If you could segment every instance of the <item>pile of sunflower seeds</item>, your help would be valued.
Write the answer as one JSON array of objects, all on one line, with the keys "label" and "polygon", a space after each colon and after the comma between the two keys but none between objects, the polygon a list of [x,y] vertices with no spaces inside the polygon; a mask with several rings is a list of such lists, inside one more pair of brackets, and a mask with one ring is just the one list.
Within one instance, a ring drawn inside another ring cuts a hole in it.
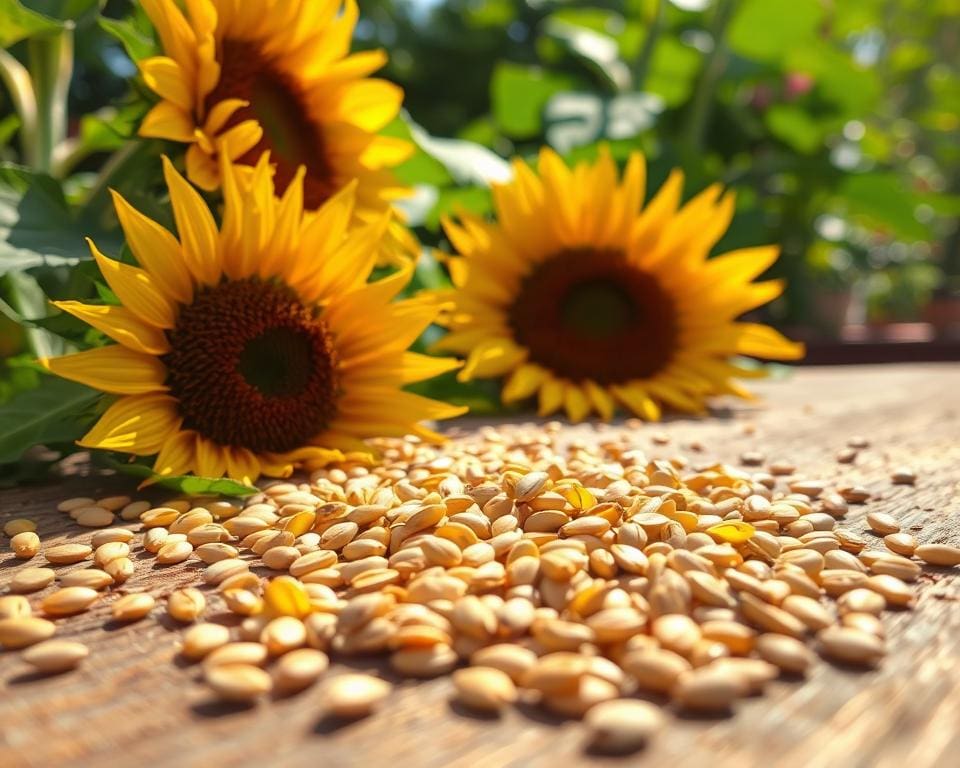
[{"label": "pile of sunflower seeds", "polygon": [[[801,478],[787,461],[768,463],[758,452],[741,457],[741,466],[692,464],[683,456],[652,460],[630,444],[637,432],[613,435],[596,446],[575,443],[560,449],[555,439],[560,424],[509,433],[483,428],[476,437],[436,449],[411,438],[379,442],[381,457],[375,465],[354,463],[316,472],[305,483],[274,482],[239,505],[217,500],[175,500],[160,506],[124,497],[67,499],[58,506],[80,526],[97,528],[88,542],[43,547],[28,519],[7,523],[12,550],[23,561],[42,556],[47,564],[16,569],[0,602],[0,645],[25,649],[23,659],[42,673],[71,670],[88,655],[82,643],[53,639],[56,619],[108,605],[112,621],[131,622],[167,615],[184,628],[177,634],[182,656],[201,665],[207,686],[223,700],[252,703],[267,694],[292,695],[314,684],[329,668],[329,657],[387,653],[392,670],[403,677],[426,678],[452,674],[453,694],[466,708],[497,713],[517,701],[536,702],[559,716],[584,719],[592,747],[616,752],[636,749],[661,728],[668,709],[630,696],[639,691],[660,695],[675,708],[721,714],[777,677],[803,677],[821,657],[849,665],[877,666],[886,654],[882,616],[889,609],[910,609],[923,564],[960,565],[960,547],[917,543],[889,514],[870,513],[866,529],[837,526],[851,505],[869,501],[869,490]],[[390,695],[391,683],[372,675],[342,674],[331,678],[324,692],[325,707],[333,716],[358,717],[371,713]],[[195,586],[149,591],[136,587],[138,572],[199,560]],[[238,627],[204,620],[225,611],[243,617]],[[913,484],[916,474],[899,467],[890,477],[897,484]],[[48,590],[32,603],[24,595]]]}]

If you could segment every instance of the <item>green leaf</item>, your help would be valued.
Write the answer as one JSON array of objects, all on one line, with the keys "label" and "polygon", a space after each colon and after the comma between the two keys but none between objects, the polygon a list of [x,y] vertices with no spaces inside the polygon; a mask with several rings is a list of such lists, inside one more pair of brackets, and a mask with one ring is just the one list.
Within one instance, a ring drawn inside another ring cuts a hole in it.
[{"label": "green leaf", "polygon": [[919,241],[927,239],[930,233],[927,227],[915,218],[915,211],[921,200],[910,191],[902,178],[892,172],[873,172],[847,176],[837,192],[852,215],[863,217],[878,230],[892,232],[905,241]]},{"label": "green leaf", "polygon": [[13,270],[21,271],[39,266],[53,266],[74,264],[90,257],[81,232],[76,227],[69,212],[59,183],[51,177],[13,164],[3,163],[0,167],[0,275]]},{"label": "green leaf", "polygon": [[157,46],[149,32],[149,28],[138,15],[126,19],[120,20],[103,17],[98,19],[99,26],[120,43],[130,58],[135,62],[153,55],[157,52]]},{"label": "green leaf", "polygon": [[454,187],[440,190],[436,205],[427,217],[425,224],[428,229],[435,230],[439,228],[440,220],[444,215],[457,213],[462,210],[481,215],[489,214],[492,206],[491,191],[485,187]]},{"label": "green leaf", "polygon": [[571,77],[550,73],[538,67],[529,67],[507,62],[499,62],[496,67],[491,82],[491,96],[494,118],[499,128],[508,136],[520,139],[537,137],[541,131],[543,109],[554,94],[570,89],[575,85]]},{"label": "green leaf", "polygon": [[42,378],[39,388],[19,394],[0,407],[0,464],[17,461],[26,450],[37,444],[71,443],[80,438],[88,429],[93,417],[92,410],[101,393],[85,386],[52,376]]},{"label": "green leaf", "polygon": [[260,492],[257,488],[229,478],[208,478],[193,476],[178,476],[166,477],[155,474],[151,468],[139,463],[124,463],[107,458],[108,465],[122,473],[146,480],[148,485],[154,485],[183,493],[188,496],[204,496],[215,495],[235,497],[245,497]]},{"label": "green leaf", "polygon": [[[44,317],[48,311],[47,297],[36,279],[31,275],[21,271],[19,272],[10,272],[0,277],[0,284],[5,290],[10,306],[17,312],[19,321],[25,321],[28,326],[33,319]],[[63,354],[64,348],[62,340],[40,328],[34,326],[28,328],[26,334],[33,354],[39,358]]]},{"label": "green leaf", "polygon": [[492,182],[503,182],[512,178],[512,172],[508,163],[486,147],[462,140],[433,137],[418,125],[409,121],[411,137],[422,150],[442,164],[456,182],[460,184],[476,184],[487,185]]},{"label": "green leaf", "polygon": [[544,114],[548,142],[564,154],[574,148],[602,139],[618,140],[634,137],[653,126],[664,105],[659,96],[637,92],[621,94],[612,98],[604,98],[591,93],[567,93],[556,94],[547,105]]},{"label": "green leaf", "polygon": [[27,5],[34,11],[47,17],[63,21],[76,20],[100,5],[100,0],[27,0]]},{"label": "green leaf", "polygon": [[771,107],[764,116],[765,123],[772,134],[803,154],[812,154],[822,147],[823,139],[823,129],[809,114],[798,106],[778,104]]},{"label": "green leaf", "polygon": [[62,25],[54,20],[46,17],[27,8],[18,0],[0,0],[0,46],[7,48],[20,41],[35,36],[56,33],[62,29]]},{"label": "green leaf", "polygon": [[734,52],[746,58],[767,62],[778,62],[792,49],[802,46],[815,38],[824,13],[824,5],[818,0],[791,0],[787,2],[772,2],[768,0],[745,0],[738,7],[727,31],[727,43]]},{"label": "green leaf", "polygon": [[689,97],[701,65],[701,54],[696,50],[672,37],[661,37],[657,43],[652,58],[650,72],[644,84],[646,90],[661,97],[667,106],[678,106],[686,101]]}]

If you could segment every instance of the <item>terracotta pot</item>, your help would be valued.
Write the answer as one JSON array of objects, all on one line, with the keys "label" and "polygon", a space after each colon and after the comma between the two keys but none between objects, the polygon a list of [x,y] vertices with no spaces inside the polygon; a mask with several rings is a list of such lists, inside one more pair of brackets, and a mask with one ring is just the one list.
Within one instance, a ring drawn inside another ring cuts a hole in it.
[{"label": "terracotta pot", "polygon": [[925,308],[923,314],[923,319],[934,327],[938,337],[945,338],[960,338],[960,296],[939,296],[931,299]]},{"label": "terracotta pot", "polygon": [[832,336],[836,337],[840,335],[841,329],[848,323],[853,303],[853,293],[850,289],[841,291],[819,291],[813,297],[816,320],[821,327]]}]

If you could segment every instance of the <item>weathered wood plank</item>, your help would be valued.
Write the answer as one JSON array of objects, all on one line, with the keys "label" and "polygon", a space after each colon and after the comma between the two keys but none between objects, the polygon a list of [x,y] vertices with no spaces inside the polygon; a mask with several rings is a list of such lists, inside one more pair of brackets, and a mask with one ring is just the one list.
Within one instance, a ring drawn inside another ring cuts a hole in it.
[{"label": "weathered wood plank", "polygon": [[[230,709],[214,703],[197,680],[197,670],[175,659],[176,633],[150,622],[121,627],[105,624],[106,604],[83,616],[63,621],[60,636],[80,638],[91,646],[92,656],[79,671],[54,678],[33,678],[15,653],[0,654],[0,766],[198,765],[357,766],[386,762],[407,766],[554,767],[561,761],[600,765],[618,761],[583,755],[580,725],[557,720],[532,709],[513,711],[500,721],[476,719],[448,705],[449,681],[398,682],[398,690],[379,715],[347,725],[322,719],[322,688],[252,709]],[[856,529],[866,509],[889,510],[924,541],[960,543],[960,365],[911,366],[802,370],[792,380],[758,385],[767,402],[732,408],[707,421],[679,420],[635,432],[636,443],[653,455],[670,455],[694,438],[707,446],[705,455],[733,461],[746,448],[794,461],[806,475],[866,484],[879,497],[848,515]],[[887,615],[890,654],[879,670],[865,673],[820,664],[807,682],[777,682],[764,697],[744,702],[733,717],[717,720],[677,716],[647,750],[630,760],[650,765],[905,766],[918,768],[955,764],[960,747],[960,579],[943,569],[930,569],[922,581],[917,609]],[[0,492],[0,521],[24,515],[39,521],[43,541],[85,539],[52,508],[62,497],[131,490],[130,481],[114,478],[69,478],[60,485]],[[832,456],[851,434],[865,434],[873,443],[853,467],[837,465]],[[138,575],[136,585],[147,586],[189,581],[189,564]],[[914,466],[920,477],[916,489],[889,485],[888,472],[900,463]],[[562,439],[596,440],[603,433],[590,426],[565,428]],[[21,565],[5,552],[0,555],[0,583]],[[651,445],[652,430],[671,434],[673,444],[662,449]],[[374,668],[394,680],[380,661],[351,661],[348,666]],[[747,421],[757,426],[755,436],[744,434]],[[480,422],[468,420],[457,429],[468,430]],[[330,674],[349,667],[341,661]]]}]

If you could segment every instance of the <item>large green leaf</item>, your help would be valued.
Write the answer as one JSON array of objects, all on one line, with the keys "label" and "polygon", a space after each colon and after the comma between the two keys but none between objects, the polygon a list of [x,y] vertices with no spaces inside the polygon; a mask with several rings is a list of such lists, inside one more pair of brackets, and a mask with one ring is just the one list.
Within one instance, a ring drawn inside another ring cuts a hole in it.
[{"label": "large green leaf", "polygon": [[62,29],[62,25],[52,19],[46,17],[26,7],[18,0],[0,0],[0,46],[7,48],[20,41],[35,36],[56,33]]},{"label": "large green leaf", "polygon": [[0,167],[0,275],[10,271],[21,271],[40,266],[55,266],[75,263],[89,257],[82,230],[76,225],[68,209],[59,183],[51,177],[13,164],[3,163]]},{"label": "large green leaf", "polygon": [[101,0],[25,0],[25,5],[33,11],[50,18],[66,21],[70,21],[78,19],[85,14],[96,8],[101,4]]},{"label": "large green leaf", "polygon": [[524,66],[508,62],[500,62],[495,69],[491,83],[491,97],[494,118],[499,128],[510,137],[521,139],[537,137],[541,131],[543,109],[553,94],[572,89],[575,80],[567,76],[551,73],[541,68]]},{"label": "large green leaf", "polygon": [[10,306],[18,315],[17,320],[24,324],[31,351],[37,357],[48,357],[63,354],[64,350],[63,340],[28,321],[47,316],[49,308],[46,295],[37,281],[32,275],[21,271],[13,271],[0,276],[0,287],[6,296]]},{"label": "large green leaf", "polygon": [[634,92],[606,98],[590,93],[563,93],[555,95],[547,105],[544,114],[546,125],[546,135],[550,144],[564,154],[574,148],[603,139],[617,140],[634,137],[653,126],[664,105],[660,97],[653,94]]},{"label": "large green leaf", "polygon": [[504,182],[512,178],[512,171],[508,163],[495,153],[483,146],[459,139],[450,139],[434,137],[411,121],[410,126],[411,137],[422,150],[442,164],[451,177],[459,184],[476,184],[487,185],[493,182]]},{"label": "large green leaf", "polygon": [[845,179],[839,190],[839,194],[851,213],[866,219],[878,229],[890,231],[903,240],[920,241],[929,237],[929,229],[917,219],[915,212],[922,199],[911,192],[904,180],[895,173],[887,172],[872,172],[850,175]]},{"label": "large green leaf", "polygon": [[139,12],[129,18],[120,20],[102,17],[98,21],[99,25],[122,45],[128,56],[135,62],[153,55],[157,52],[157,46],[151,34],[149,25],[145,20],[145,15]]},{"label": "large green leaf", "polygon": [[804,110],[797,106],[789,104],[778,104],[771,107],[764,115],[764,120],[771,133],[802,154],[811,154],[815,152],[822,146],[824,130],[822,126]]},{"label": "large green leaf", "polygon": [[19,394],[0,407],[0,464],[17,461],[26,450],[37,444],[49,444],[72,443],[84,434],[93,419],[93,407],[101,393],[88,387],[51,376],[42,378],[39,388]]},{"label": "large green leaf", "polygon": [[646,90],[662,98],[667,106],[677,106],[683,103],[689,98],[698,72],[701,66],[701,55],[697,50],[673,37],[661,37],[654,50],[650,71],[643,86]]},{"label": "large green leaf", "polygon": [[818,0],[790,0],[786,2],[773,2],[769,0],[744,0],[738,7],[727,31],[727,43],[734,52],[744,57],[760,61],[773,62],[781,60],[790,50],[804,45],[815,38],[824,13],[824,5]]},{"label": "large green leaf", "polygon": [[188,496],[206,496],[215,495],[235,497],[246,497],[259,492],[257,488],[229,478],[208,478],[193,476],[161,476],[156,474],[147,466],[137,463],[124,463],[111,460],[107,460],[108,465],[125,474],[145,480],[147,485],[154,485],[183,493]]}]

